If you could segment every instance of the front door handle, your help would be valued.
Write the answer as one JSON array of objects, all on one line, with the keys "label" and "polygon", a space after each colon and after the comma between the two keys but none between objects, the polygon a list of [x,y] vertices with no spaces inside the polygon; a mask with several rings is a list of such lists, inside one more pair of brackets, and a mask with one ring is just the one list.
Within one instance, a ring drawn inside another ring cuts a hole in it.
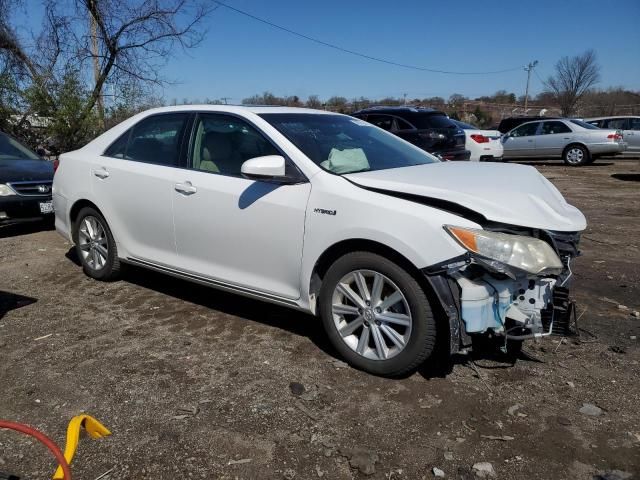
[{"label": "front door handle", "polygon": [[101,169],[93,170],[93,175],[101,179],[107,179],[105,178],[109,177],[109,173],[103,166]]},{"label": "front door handle", "polygon": [[197,192],[197,188],[195,186],[194,187],[190,181],[187,181],[183,183],[178,183],[174,185],[174,189],[178,192],[184,195],[191,195]]}]

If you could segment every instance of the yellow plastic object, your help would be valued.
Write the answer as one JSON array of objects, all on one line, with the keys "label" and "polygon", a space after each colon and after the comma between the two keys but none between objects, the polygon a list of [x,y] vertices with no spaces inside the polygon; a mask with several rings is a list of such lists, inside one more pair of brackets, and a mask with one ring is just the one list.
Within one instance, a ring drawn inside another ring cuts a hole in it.
[{"label": "yellow plastic object", "polygon": [[[84,414],[73,417],[67,428],[67,436],[64,456],[68,464],[70,465],[79,443],[80,431],[81,427],[84,427],[89,436],[95,439],[101,438],[112,434],[109,430],[97,420],[89,415]],[[53,480],[62,480],[64,476],[62,469],[59,465],[53,477]]]}]

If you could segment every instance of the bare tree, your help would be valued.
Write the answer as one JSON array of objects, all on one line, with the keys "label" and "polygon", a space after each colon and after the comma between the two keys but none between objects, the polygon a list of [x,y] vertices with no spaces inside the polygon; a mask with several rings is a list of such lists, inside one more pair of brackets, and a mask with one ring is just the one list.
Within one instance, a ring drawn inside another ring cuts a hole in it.
[{"label": "bare tree", "polygon": [[455,93],[450,96],[448,100],[448,104],[450,108],[457,109],[461,107],[468,99],[467,97],[463,95],[458,93]]},{"label": "bare tree", "polygon": [[321,109],[322,107],[322,103],[317,95],[310,95],[307,99],[306,103],[306,107],[316,109]]},{"label": "bare tree", "polygon": [[555,97],[563,116],[570,116],[574,114],[578,103],[583,97],[600,79],[600,67],[597,62],[596,53],[592,50],[587,50],[583,54],[572,57],[563,57],[556,63],[555,70],[555,75],[549,77],[545,83],[547,88]]},{"label": "bare tree", "polygon": [[[85,108],[84,114],[88,115],[100,96],[102,88],[112,72],[131,80],[161,84],[163,80],[158,73],[158,68],[175,51],[176,47],[186,49],[195,47],[202,39],[202,31],[198,28],[206,15],[212,8],[201,2],[189,0],[76,0],[77,4],[88,12],[97,28],[97,35],[100,41],[100,64],[97,70],[95,85]],[[89,57],[94,57],[94,52],[89,52]]]},{"label": "bare tree", "polygon": [[[15,28],[9,18],[12,6],[21,6],[21,0],[0,0],[0,67],[13,66],[13,72],[23,82],[23,91],[31,106],[52,116],[59,110],[59,91],[75,94],[74,108],[70,117],[66,110],[68,129],[67,138],[77,137],[89,120],[96,120],[96,106],[100,106],[106,86],[114,97],[124,90],[148,91],[150,95],[153,89],[168,82],[159,73],[170,57],[181,51],[197,46],[204,36],[203,22],[207,14],[217,7],[217,3],[204,0],[44,0],[45,21],[35,42],[21,34],[25,29]],[[78,88],[76,92],[61,88],[68,85],[72,78]]]}]

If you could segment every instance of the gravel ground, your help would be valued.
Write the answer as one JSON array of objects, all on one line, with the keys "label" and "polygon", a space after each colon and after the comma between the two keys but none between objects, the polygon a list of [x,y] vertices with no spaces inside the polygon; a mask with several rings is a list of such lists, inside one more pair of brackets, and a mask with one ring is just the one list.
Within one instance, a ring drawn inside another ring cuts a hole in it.
[{"label": "gravel ground", "polygon": [[[640,355],[638,345],[640,318],[632,316],[640,307],[639,282],[640,272],[640,183],[611,177],[619,173],[640,174],[639,160],[600,160],[590,167],[570,169],[555,161],[535,164],[590,221],[581,245],[584,255],[576,262],[574,291],[583,332],[580,339],[547,338],[527,345],[528,360],[520,359],[513,365],[498,357],[470,358],[462,355],[399,380],[381,379],[349,368],[335,356],[315,318],[293,311],[219,292],[147,271],[133,269],[118,283],[100,283],[85,277],[75,261],[70,246],[54,231],[31,227],[0,229],[0,418],[30,423],[63,445],[67,421],[80,412],[90,413],[111,429],[113,435],[100,440],[82,439],[72,467],[75,478],[92,480],[110,470],[104,479],[253,478],[352,478],[407,479],[434,478],[433,467],[443,470],[447,478],[472,479],[474,463],[489,462],[498,479],[589,479],[616,469],[640,477]],[[0,430],[0,469],[32,479],[50,478],[55,464],[42,446],[12,432]],[[585,403],[596,406],[595,417],[579,412]]]}]

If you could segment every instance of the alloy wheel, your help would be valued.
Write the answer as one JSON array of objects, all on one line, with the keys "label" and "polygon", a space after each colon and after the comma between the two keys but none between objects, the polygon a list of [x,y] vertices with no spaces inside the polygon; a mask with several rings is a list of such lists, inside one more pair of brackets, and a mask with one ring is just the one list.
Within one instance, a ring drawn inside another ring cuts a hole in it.
[{"label": "alloy wheel", "polygon": [[578,164],[582,162],[584,157],[584,153],[582,149],[580,148],[575,147],[570,149],[567,153],[566,157],[568,162],[572,164]]},{"label": "alloy wheel", "polygon": [[404,294],[396,284],[383,274],[370,270],[355,270],[343,276],[336,286],[332,298],[332,311],[334,324],[341,338],[347,346],[360,355],[370,360],[386,360],[399,354],[408,345],[412,328],[412,317],[409,306]]},{"label": "alloy wheel", "polygon": [[99,219],[93,216],[89,215],[83,218],[81,225],[78,231],[78,244],[84,261],[88,266],[94,270],[101,270],[106,265],[108,257],[108,243],[105,230]]}]

